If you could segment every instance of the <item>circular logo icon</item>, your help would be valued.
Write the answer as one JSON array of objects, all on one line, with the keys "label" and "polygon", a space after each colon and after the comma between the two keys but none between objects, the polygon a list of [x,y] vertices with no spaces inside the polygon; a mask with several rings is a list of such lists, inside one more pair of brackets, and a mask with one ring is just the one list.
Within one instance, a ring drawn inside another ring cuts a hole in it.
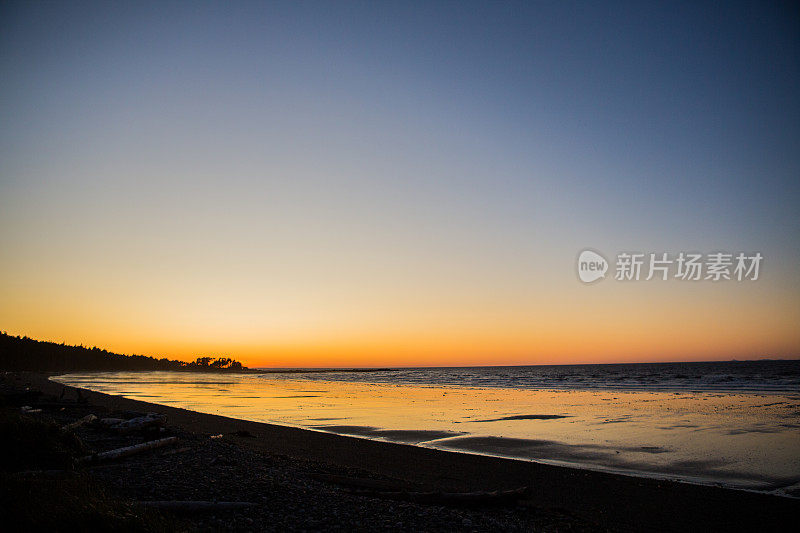
[{"label": "circular logo icon", "polygon": [[604,278],[608,268],[608,262],[603,256],[596,252],[587,249],[582,251],[579,255],[577,261],[578,276],[583,283],[591,283]]}]

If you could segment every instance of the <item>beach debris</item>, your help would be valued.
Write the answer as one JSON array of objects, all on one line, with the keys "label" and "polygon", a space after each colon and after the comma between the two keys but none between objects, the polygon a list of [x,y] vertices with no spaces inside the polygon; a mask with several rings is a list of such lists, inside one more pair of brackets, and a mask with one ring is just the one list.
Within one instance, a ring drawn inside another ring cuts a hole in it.
[{"label": "beach debris", "polygon": [[20,407],[20,411],[23,413],[30,414],[39,413],[43,412],[41,408],[35,408],[31,406],[27,405]]},{"label": "beach debris", "polygon": [[214,435],[211,435],[210,438],[213,439],[219,439],[223,438],[224,435],[222,434],[218,434]]},{"label": "beach debris", "polygon": [[122,423],[126,421],[125,419],[121,418],[103,418],[99,420],[99,424],[103,426],[107,426],[109,427],[117,425]]},{"label": "beach debris", "polygon": [[160,428],[165,425],[167,419],[165,415],[154,413],[148,413],[146,416],[134,418],[129,420],[124,420],[114,425],[110,426],[111,429],[121,433],[129,433],[150,428]]},{"label": "beach debris", "polygon": [[116,449],[96,454],[85,456],[78,460],[79,463],[87,463],[118,459],[176,443],[179,439],[173,436],[126,447]]},{"label": "beach debris", "polygon": [[164,510],[174,512],[211,512],[244,509],[258,505],[252,502],[242,502],[236,501],[232,502],[224,501],[138,501],[138,505],[159,510]]},{"label": "beach debris", "polygon": [[67,424],[62,427],[62,430],[72,430],[80,427],[86,424],[92,423],[99,419],[95,414],[89,414],[82,418],[71,423]]}]

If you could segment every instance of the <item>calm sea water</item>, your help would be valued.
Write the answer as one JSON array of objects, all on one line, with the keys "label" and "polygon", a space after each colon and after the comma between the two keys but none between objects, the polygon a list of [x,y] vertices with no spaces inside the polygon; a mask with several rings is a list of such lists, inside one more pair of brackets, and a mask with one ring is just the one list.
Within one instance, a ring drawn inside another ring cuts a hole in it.
[{"label": "calm sea water", "polygon": [[144,401],[237,418],[446,450],[491,455],[577,467],[796,495],[800,494],[800,360],[745,362],[459,368],[423,368],[388,371],[287,372],[260,374],[222,374],[175,372],[109,372],[75,373],[51,378],[59,382]]},{"label": "calm sea water", "polygon": [[[362,382],[398,383],[424,385],[445,385],[534,389],[549,388],[639,390],[678,390],[752,392],[800,392],[800,360],[766,360],[752,361],[571,365],[416,368],[408,368],[385,371],[359,372],[336,371],[304,374],[305,379]],[[293,378],[297,374],[287,373],[286,377]]]}]

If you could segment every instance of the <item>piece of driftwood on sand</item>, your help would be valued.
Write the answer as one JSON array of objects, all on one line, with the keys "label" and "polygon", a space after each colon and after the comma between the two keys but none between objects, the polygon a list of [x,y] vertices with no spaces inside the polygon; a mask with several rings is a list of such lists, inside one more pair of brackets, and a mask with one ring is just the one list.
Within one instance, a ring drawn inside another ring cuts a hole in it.
[{"label": "piece of driftwood on sand", "polygon": [[[122,421],[110,426],[110,429],[122,434],[131,433],[152,428],[160,428],[166,426],[166,416],[154,413],[147,414],[149,415],[134,418]],[[107,421],[104,425],[108,425]]]},{"label": "piece of driftwood on sand", "polygon": [[116,449],[100,453],[82,457],[79,461],[81,463],[89,463],[122,458],[146,451],[173,444],[179,441],[177,437],[172,436],[131,446]]}]

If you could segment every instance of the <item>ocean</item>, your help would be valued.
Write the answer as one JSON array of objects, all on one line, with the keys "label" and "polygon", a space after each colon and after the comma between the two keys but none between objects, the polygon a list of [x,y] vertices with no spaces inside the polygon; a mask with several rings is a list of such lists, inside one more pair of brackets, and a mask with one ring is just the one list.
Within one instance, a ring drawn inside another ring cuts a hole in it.
[{"label": "ocean", "polygon": [[800,393],[800,360],[760,360],[749,361],[609,364],[511,366],[402,368],[383,371],[357,372],[340,371],[304,374],[307,379],[365,382],[396,383],[423,385],[455,385],[459,386],[537,389],[545,388],[570,389],[647,390],[677,390],[751,392],[777,392]]},{"label": "ocean", "polygon": [[58,382],[135,399],[230,417],[446,450],[489,455],[574,467],[793,495],[800,490],[800,361],[732,362],[451,368],[416,368],[369,371],[285,371],[255,374],[168,372],[92,372],[68,374],[51,378]]}]

